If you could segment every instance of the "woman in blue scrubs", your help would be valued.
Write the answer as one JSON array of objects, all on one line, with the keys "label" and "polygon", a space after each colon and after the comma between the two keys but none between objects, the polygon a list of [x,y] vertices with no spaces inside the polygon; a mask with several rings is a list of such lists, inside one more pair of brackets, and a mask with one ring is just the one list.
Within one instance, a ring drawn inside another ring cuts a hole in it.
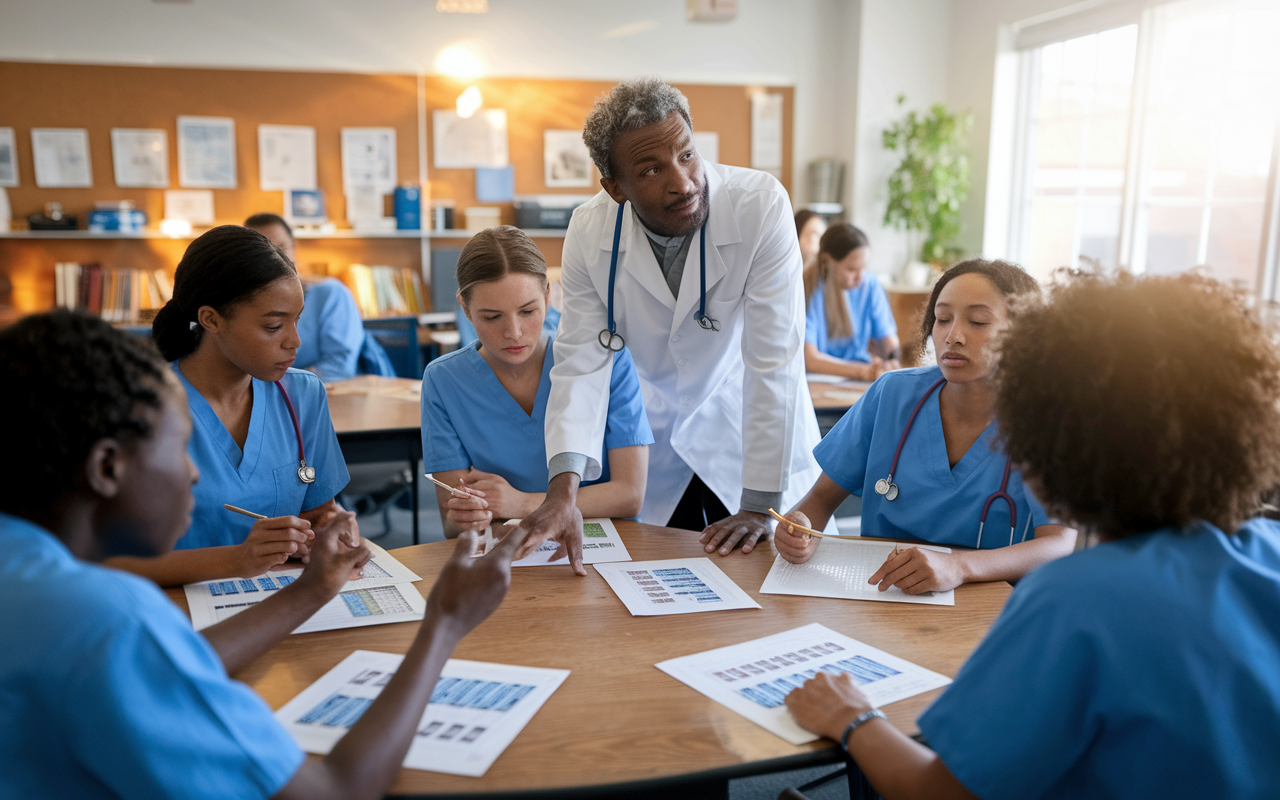
[{"label": "woman in blue scrubs", "polygon": [[[880,377],[813,451],[824,473],[788,518],[819,531],[849,493],[863,498],[861,535],[905,539],[972,549],[947,553],[908,547],[890,558],[869,580],[883,591],[894,585],[910,594],[949,590],[965,582],[1018,579],[1042,564],[1072,552],[1076,532],[1051,521],[999,446],[994,418],[999,341],[1011,318],[1010,302],[1038,293],[1038,284],[1020,267],[1004,262],[974,259],[952,266],[936,283],[922,326],[939,353],[938,366],[895,371]],[[810,559],[819,541],[780,523],[774,537],[779,554],[795,564]]]},{"label": "woman in blue scrubs", "polygon": [[1276,330],[1261,320],[1249,297],[1204,276],[1083,278],[1054,289],[1049,306],[1024,312],[1013,322],[1003,354],[996,411],[1005,445],[1048,504],[1097,539],[1097,545],[1038,569],[1018,584],[991,630],[951,684],[918,723],[930,751],[882,720],[848,676],[821,675],[788,696],[787,704],[802,727],[837,740],[847,735],[847,749],[885,800],[904,798],[1139,798],[1218,797],[1245,800],[1280,798],[1280,523],[1254,516],[1260,496],[1280,484],[1280,362]]},{"label": "woman in blue scrubs", "polygon": [[[165,586],[224,577],[257,575],[293,556],[306,557],[313,530],[342,511],[334,499],[349,478],[328,410],[325,389],[317,375],[292,368],[299,345],[296,323],[303,308],[303,290],[292,264],[265,236],[247,228],[227,225],[209,230],[190,245],[176,271],[173,299],[161,309],[153,325],[153,338],[187,395],[194,427],[189,450],[203,478],[194,490],[196,503],[190,528],[171,553],[156,559],[118,559],[111,564],[148,577]],[[226,503],[269,518],[257,521],[224,509]]]},{"label": "woman in blue scrubs", "polygon": [[[422,423],[424,469],[451,486],[465,486],[474,496],[463,498],[437,487],[437,496],[446,536],[456,536],[460,530],[485,528],[494,519],[522,518],[541,505],[549,482],[544,427],[553,358],[552,338],[542,330],[548,294],[545,259],[530,238],[516,227],[503,226],[478,233],[465,247],[456,266],[460,303],[478,333],[478,342],[430,362],[423,376]],[[601,479],[584,483],[578,494],[578,507],[585,517],[634,517],[640,512],[647,476],[647,445],[653,442],[631,355],[624,349],[614,356]]]},{"label": "woman in blue scrubs", "polygon": [[834,375],[861,380],[872,380],[887,371],[899,368],[899,344],[896,325],[885,291],[875,274],[867,272],[869,241],[861,230],[850,224],[835,224],[822,233],[816,259],[804,272],[806,304],[805,365],[807,372]]},{"label": "woman in blue scrubs", "polygon": [[22,457],[0,459],[0,623],[0,679],[4,724],[0,732],[0,796],[96,799],[101,798],[252,798],[373,800],[384,796],[395,777],[444,663],[461,637],[496,608],[505,593],[518,536],[511,536],[485,558],[470,558],[477,539],[468,533],[437,578],[414,642],[394,677],[322,763],[307,759],[259,696],[230,677],[267,651],[330,600],[368,562],[368,548],[344,546],[335,528],[317,529],[310,561],[297,581],[235,616],[197,634],[186,617],[153,583],[94,563],[114,554],[157,555],[169,550],[186,529],[193,503],[191,485],[200,478],[185,446],[193,425],[177,376],[150,346],[94,317],[62,311],[28,317],[0,333],[0,383],[23,390],[0,392],[0,437]]}]

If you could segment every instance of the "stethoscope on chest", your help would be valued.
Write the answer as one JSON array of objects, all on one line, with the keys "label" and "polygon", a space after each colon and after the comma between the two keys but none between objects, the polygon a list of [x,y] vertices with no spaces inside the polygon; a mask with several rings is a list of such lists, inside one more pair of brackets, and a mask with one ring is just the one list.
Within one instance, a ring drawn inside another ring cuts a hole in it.
[{"label": "stethoscope on chest", "polygon": [[289,396],[280,381],[276,381],[275,384],[286,404],[291,417],[297,440],[299,466],[297,472],[299,480],[305,484],[313,484],[316,479],[316,471],[315,467],[307,465],[305,458],[302,433],[298,416]]},{"label": "stethoscope on chest", "polygon": [[[625,203],[619,205],[616,219],[608,283],[607,328],[601,330],[598,336],[599,343],[608,351],[617,352],[625,348],[625,339],[618,333],[614,313],[614,289]],[[700,230],[700,295],[699,308],[695,315],[695,320],[704,330],[720,331],[720,322],[706,314],[706,223],[705,220]]]},{"label": "stethoscope on chest", "polygon": [[[915,406],[900,437],[887,477],[877,480],[873,490],[890,502],[896,500],[899,495],[899,488],[894,479],[902,451],[916,417],[931,394],[946,382],[945,377],[933,383]],[[1014,544],[1017,518],[1016,503],[1007,490],[1011,469],[1011,459],[1007,454],[1000,488],[986,499],[980,516],[978,533],[975,548],[980,549],[985,522],[992,504],[998,499],[1003,500],[1008,504],[1010,515],[1010,545]]]}]

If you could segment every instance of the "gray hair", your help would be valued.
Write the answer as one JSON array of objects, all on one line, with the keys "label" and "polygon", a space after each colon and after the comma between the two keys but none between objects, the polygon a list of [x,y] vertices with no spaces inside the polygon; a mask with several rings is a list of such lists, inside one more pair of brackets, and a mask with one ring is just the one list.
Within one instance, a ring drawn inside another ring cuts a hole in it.
[{"label": "gray hair", "polygon": [[611,156],[614,142],[618,135],[664,121],[674,112],[678,112],[692,131],[692,122],[687,99],[679,90],[657,78],[639,78],[619,83],[609,92],[599,98],[585,120],[583,138],[593,161],[604,179],[612,179]]}]

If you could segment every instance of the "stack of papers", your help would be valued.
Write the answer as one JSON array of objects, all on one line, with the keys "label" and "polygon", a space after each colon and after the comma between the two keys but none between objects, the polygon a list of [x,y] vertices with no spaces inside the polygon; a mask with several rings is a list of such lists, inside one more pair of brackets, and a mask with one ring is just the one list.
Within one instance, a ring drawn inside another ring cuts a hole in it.
[{"label": "stack of papers", "polygon": [[[426,600],[412,584],[422,579],[376,544],[366,540],[364,544],[372,551],[372,557],[365,565],[362,578],[348,582],[342,591],[292,633],[301,633],[418,620],[424,617]],[[192,584],[184,586],[194,629],[200,630],[220,622],[264,600],[299,578],[303,571],[300,567],[273,571],[254,578],[231,578]]]},{"label": "stack of papers", "polygon": [[[895,548],[894,543],[864,540],[856,537],[840,538],[822,538],[812,558],[804,564],[792,564],[778,555],[759,591],[763,594],[776,594],[955,606],[954,591],[913,595],[893,586],[883,592],[867,581],[884,563]],[[950,548],[928,545],[911,546],[946,553],[951,552]]]},{"label": "stack of papers", "polygon": [[[403,763],[405,767],[480,778],[568,676],[569,671],[449,659],[445,664]],[[357,650],[274,714],[304,751],[326,755],[373,702],[404,660],[402,655]]]},{"label": "stack of papers", "polygon": [[883,706],[951,683],[950,679],[815,623],[796,629],[731,646],[666,661],[655,666],[704,695],[797,746],[820,738],[797,725],[784,704],[786,695],[820,672],[849,674],[875,707]]}]

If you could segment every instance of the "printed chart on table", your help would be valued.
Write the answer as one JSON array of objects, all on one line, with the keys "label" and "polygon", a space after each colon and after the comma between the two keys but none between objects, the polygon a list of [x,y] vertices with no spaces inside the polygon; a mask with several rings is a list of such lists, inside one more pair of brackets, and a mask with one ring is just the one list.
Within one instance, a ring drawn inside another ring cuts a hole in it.
[{"label": "printed chart on table", "polygon": [[[894,586],[882,592],[867,581],[886,561],[896,546],[890,542],[861,540],[857,537],[821,539],[811,559],[803,564],[794,564],[777,556],[759,591],[763,594],[782,594],[834,598],[955,606],[954,590],[916,595],[909,594]],[[928,545],[909,545],[913,547],[947,553],[951,552],[950,548]]]},{"label": "printed chart on table", "polygon": [[[588,564],[630,561],[631,557],[611,520],[606,518],[584,520],[583,529],[583,563]],[[513,562],[512,567],[563,565],[570,564],[567,556],[560,559],[550,560],[560,545],[556,542],[545,542],[536,550],[524,558]],[[504,536],[506,531],[499,531]]]},{"label": "printed chart on table", "polygon": [[[373,555],[363,569],[362,578],[347,583],[341,593],[322,608],[293,633],[300,633],[422,619],[426,601],[411,583],[422,579],[378,545],[365,540]],[[200,630],[224,620],[260,602],[299,578],[302,573],[301,567],[272,571],[254,578],[233,578],[186,585],[184,589],[194,628]]]},{"label": "printed chart on table", "polygon": [[[403,763],[405,767],[473,777],[482,776],[569,675],[569,670],[546,669],[450,659],[443,669]],[[373,702],[401,664],[404,656],[357,650],[274,714],[304,751],[326,755]]]},{"label": "printed chart on table", "polygon": [[669,615],[733,609],[760,609],[759,605],[707,557],[612,564],[596,564],[596,569],[622,601],[633,616]]},{"label": "printed chart on table", "polygon": [[849,673],[874,706],[883,706],[951,683],[951,679],[815,623],[771,636],[659,663],[658,669],[795,745],[814,741],[820,738],[797,726],[784,704],[785,696],[821,671],[833,674]]}]

